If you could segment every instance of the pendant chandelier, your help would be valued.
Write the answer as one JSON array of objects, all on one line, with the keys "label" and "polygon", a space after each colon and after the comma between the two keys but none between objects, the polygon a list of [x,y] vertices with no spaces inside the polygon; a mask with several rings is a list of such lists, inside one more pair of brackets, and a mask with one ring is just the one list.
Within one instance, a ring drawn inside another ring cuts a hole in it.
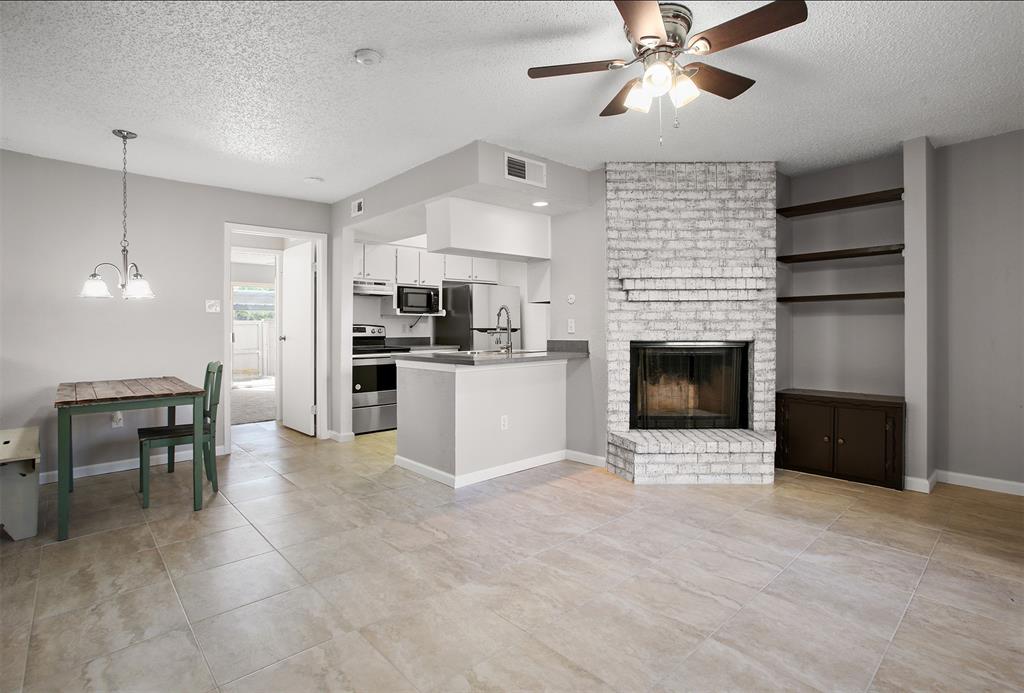
[{"label": "pendant chandelier", "polygon": [[116,128],[112,133],[122,140],[123,158],[122,178],[123,208],[122,219],[123,233],[121,243],[121,266],[107,262],[98,263],[84,283],[80,297],[85,298],[113,298],[105,281],[99,274],[100,267],[114,267],[118,277],[118,284],[123,299],[153,299],[154,295],[147,280],[142,275],[137,264],[129,261],[128,254],[129,243],[127,237],[127,141],[137,137],[136,133]]}]

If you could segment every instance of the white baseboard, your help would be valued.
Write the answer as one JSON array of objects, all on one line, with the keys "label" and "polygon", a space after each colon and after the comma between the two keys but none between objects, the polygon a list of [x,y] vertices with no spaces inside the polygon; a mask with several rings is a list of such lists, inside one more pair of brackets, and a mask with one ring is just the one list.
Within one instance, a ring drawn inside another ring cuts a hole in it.
[{"label": "white baseboard", "polygon": [[566,459],[594,466],[602,467],[606,467],[606,458],[603,456],[595,455],[574,450],[567,450],[565,452]]},{"label": "white baseboard", "polygon": [[353,432],[341,433],[331,430],[327,430],[327,438],[335,441],[340,443],[349,442],[354,440],[354,436]]},{"label": "white baseboard", "polygon": [[926,493],[931,493],[937,481],[936,472],[934,471],[927,479],[918,477],[905,476],[904,483],[905,490]]},{"label": "white baseboard", "polygon": [[567,459],[566,449],[557,451],[515,461],[494,467],[466,474],[456,475],[444,472],[424,464],[399,455],[395,455],[395,465],[407,469],[454,488],[459,488],[509,474]]},{"label": "white baseboard", "polygon": [[[74,465],[74,477],[75,479],[136,469],[139,467],[139,458],[133,458],[80,466]],[[191,445],[175,447],[175,462],[186,462],[191,461]],[[53,483],[57,481],[57,470],[51,470],[39,474],[39,484]],[[167,453],[150,454],[150,466],[166,464],[167,460]],[[222,445],[216,447],[216,455],[223,455],[228,453],[228,449]]]},{"label": "white baseboard", "polygon": [[943,470],[936,470],[937,480],[944,483],[970,487],[985,490],[1016,495],[1024,495],[1024,482],[985,477]]}]

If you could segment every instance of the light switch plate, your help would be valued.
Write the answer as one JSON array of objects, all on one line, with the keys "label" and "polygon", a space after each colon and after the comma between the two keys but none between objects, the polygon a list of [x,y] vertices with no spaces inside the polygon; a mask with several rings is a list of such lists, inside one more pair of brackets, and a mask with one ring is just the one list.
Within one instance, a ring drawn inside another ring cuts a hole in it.
[{"label": "light switch plate", "polygon": [[571,318],[567,318],[567,332],[570,334],[575,334],[576,330],[576,326],[575,319]]},{"label": "light switch plate", "polygon": [[206,312],[209,313],[221,313],[221,301],[216,299],[212,300],[205,300]]}]

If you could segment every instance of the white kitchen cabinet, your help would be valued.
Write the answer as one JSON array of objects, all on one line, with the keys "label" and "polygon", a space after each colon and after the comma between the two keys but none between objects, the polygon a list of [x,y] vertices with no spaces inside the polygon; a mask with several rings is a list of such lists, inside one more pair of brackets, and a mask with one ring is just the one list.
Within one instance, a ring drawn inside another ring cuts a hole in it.
[{"label": "white kitchen cabinet", "polygon": [[472,272],[473,270],[472,280],[480,282],[488,282],[497,283],[499,279],[499,266],[497,260],[482,258],[472,258]]},{"label": "white kitchen cabinet", "polygon": [[473,280],[473,258],[465,256],[453,255],[444,255],[444,279],[449,280]]},{"label": "white kitchen cabinet", "polygon": [[420,284],[426,286],[432,286],[441,287],[444,272],[444,266],[445,256],[441,254],[430,253],[422,250],[419,257],[419,272]]},{"label": "white kitchen cabinet", "polygon": [[421,282],[420,270],[422,250],[416,248],[400,246],[396,248],[397,257],[396,266],[396,283],[406,285],[419,285]]},{"label": "white kitchen cabinet", "polygon": [[364,244],[364,271],[363,278],[368,279],[395,282],[395,274],[396,250],[395,246],[376,244]]},{"label": "white kitchen cabinet", "polygon": [[531,303],[549,303],[551,291],[551,262],[547,260],[536,260],[527,263],[527,284],[526,291],[527,301]]}]

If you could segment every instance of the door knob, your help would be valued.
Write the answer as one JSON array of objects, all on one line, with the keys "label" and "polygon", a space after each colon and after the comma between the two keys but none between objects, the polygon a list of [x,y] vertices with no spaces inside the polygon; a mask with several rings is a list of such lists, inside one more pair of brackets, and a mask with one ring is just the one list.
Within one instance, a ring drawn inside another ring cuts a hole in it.
[{"label": "door knob", "polygon": [[837,443],[840,445],[841,445],[845,444],[845,440],[841,437],[837,439]]},{"label": "door knob", "polygon": [[830,442],[830,437],[826,435],[825,437],[824,435],[823,441],[827,443]]},{"label": "door knob", "polygon": [[279,341],[283,341],[282,342],[286,341],[287,337],[284,335],[280,336],[279,337]]}]

